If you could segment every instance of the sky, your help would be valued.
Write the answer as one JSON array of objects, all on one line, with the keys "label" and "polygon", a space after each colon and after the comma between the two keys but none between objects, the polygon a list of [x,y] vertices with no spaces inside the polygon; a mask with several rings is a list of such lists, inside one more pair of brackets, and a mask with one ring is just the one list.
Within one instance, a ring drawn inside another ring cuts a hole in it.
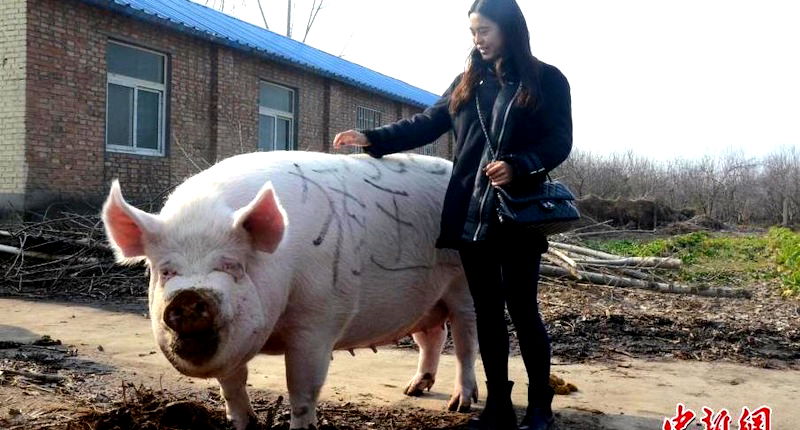
[{"label": "sky", "polygon": [[[560,68],[571,84],[575,148],[598,154],[631,152],[652,159],[696,158],[734,151],[749,157],[760,157],[787,147],[800,146],[800,1],[789,0],[518,0],[529,26],[533,53],[541,60]],[[472,0],[325,0],[305,43],[439,95],[464,68],[472,44],[467,13]],[[249,22],[264,26],[255,0],[225,0],[225,12]],[[262,0],[270,29],[285,35],[287,0]],[[293,0],[294,39],[302,39],[312,0]],[[193,0],[200,3],[218,7],[221,0]]]}]

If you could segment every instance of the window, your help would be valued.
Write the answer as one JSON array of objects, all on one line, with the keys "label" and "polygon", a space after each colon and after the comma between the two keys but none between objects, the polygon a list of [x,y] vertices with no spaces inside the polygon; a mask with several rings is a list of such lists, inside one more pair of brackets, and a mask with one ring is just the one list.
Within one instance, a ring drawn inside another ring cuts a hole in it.
[{"label": "window", "polygon": [[[370,129],[378,127],[382,125],[382,113],[379,111],[361,106],[357,106],[356,113],[356,121],[355,128],[359,130]],[[352,147],[349,152],[356,153],[362,153],[365,151],[360,147]]]},{"label": "window", "polygon": [[106,147],[108,151],[164,156],[166,73],[166,55],[116,42],[109,42],[106,55],[107,67],[106,143]]},{"label": "window", "polygon": [[382,125],[382,113],[376,110],[360,106],[357,106],[356,117],[356,129],[362,130],[365,129],[370,129],[378,127]]},{"label": "window", "polygon": [[422,147],[418,149],[418,153],[423,155],[436,156],[437,156],[436,145],[438,144],[435,142],[430,144],[429,144]]},{"label": "window", "polygon": [[295,101],[294,90],[262,81],[260,85],[259,98],[259,126],[258,149],[266,151],[279,150],[294,150],[294,123]]},{"label": "window", "polygon": [[433,156],[438,156],[437,153],[438,142],[435,142],[416,148],[412,151],[417,154]]}]

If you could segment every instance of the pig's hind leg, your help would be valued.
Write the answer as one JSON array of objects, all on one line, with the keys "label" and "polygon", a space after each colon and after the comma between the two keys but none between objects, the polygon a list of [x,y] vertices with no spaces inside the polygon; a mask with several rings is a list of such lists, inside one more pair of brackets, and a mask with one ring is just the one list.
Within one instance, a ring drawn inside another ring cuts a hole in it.
[{"label": "pig's hind leg", "polygon": [[421,396],[425,390],[430,390],[434,383],[442,350],[447,337],[447,330],[446,326],[443,322],[439,324],[411,334],[419,348],[419,355],[418,368],[416,374],[410,381],[404,391],[405,394],[411,396]]},{"label": "pig's hind leg", "polygon": [[248,373],[246,366],[242,366],[223,378],[217,378],[220,385],[226,408],[226,416],[232,423],[236,430],[246,430],[258,428],[257,418],[252,408],[246,389],[246,385]]},{"label": "pig's hind leg", "polygon": [[448,403],[448,409],[452,411],[469,412],[472,402],[478,402],[478,390],[474,367],[478,350],[476,320],[473,302],[463,272],[460,267],[455,271],[449,265],[447,270],[443,270],[447,287],[444,297],[421,321],[412,336],[418,345],[420,350],[417,374],[411,380],[404,391],[406,395],[419,396],[434,384],[440,357],[447,337],[447,327],[444,322],[449,319],[455,349],[457,378],[454,384],[453,393]]},{"label": "pig's hind leg", "polygon": [[465,277],[462,271],[453,278],[444,299],[448,309],[456,359],[456,379],[453,394],[448,403],[448,409],[452,411],[469,412],[472,402],[478,402],[478,387],[475,375],[475,363],[478,351],[477,340],[477,325],[473,301],[467,285]]}]

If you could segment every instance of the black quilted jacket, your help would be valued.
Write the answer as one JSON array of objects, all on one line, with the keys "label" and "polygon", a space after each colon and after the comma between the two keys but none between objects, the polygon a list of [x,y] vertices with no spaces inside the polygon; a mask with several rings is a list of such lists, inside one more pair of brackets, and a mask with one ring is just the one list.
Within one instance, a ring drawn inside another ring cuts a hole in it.
[{"label": "black quilted jacket", "polygon": [[[457,249],[465,243],[485,240],[491,219],[495,214],[495,193],[490,192],[490,180],[480,171],[492,158],[479,118],[477,106],[480,105],[485,125],[498,159],[506,161],[513,167],[513,178],[508,188],[526,187],[544,180],[546,174],[566,159],[572,147],[572,130],[570,88],[566,79],[558,69],[540,62],[540,90],[536,95],[538,102],[536,108],[523,108],[513,104],[519,84],[510,76],[500,82],[493,71],[487,70],[477,91],[478,103],[473,99],[452,116],[449,110],[450,95],[461,79],[460,74],[437,102],[420,114],[376,129],[362,130],[371,144],[365,150],[374,157],[415,148],[432,142],[451,129],[454,133],[455,140],[453,173],[448,186],[443,207],[441,229],[437,247]],[[546,240],[541,236],[542,246],[546,249]]]}]

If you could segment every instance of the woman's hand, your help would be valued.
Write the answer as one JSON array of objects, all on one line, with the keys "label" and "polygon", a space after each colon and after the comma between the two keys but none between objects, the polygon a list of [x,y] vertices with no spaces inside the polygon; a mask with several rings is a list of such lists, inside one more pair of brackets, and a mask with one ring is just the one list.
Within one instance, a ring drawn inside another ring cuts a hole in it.
[{"label": "woman's hand", "polygon": [[513,176],[513,171],[510,165],[504,161],[493,161],[486,165],[484,169],[485,174],[491,179],[491,185],[496,187],[505,185],[509,183]]},{"label": "woman's hand", "polygon": [[371,145],[364,134],[356,130],[347,130],[336,135],[333,141],[333,148],[336,150],[340,149],[343,146],[350,146],[365,147]]}]

